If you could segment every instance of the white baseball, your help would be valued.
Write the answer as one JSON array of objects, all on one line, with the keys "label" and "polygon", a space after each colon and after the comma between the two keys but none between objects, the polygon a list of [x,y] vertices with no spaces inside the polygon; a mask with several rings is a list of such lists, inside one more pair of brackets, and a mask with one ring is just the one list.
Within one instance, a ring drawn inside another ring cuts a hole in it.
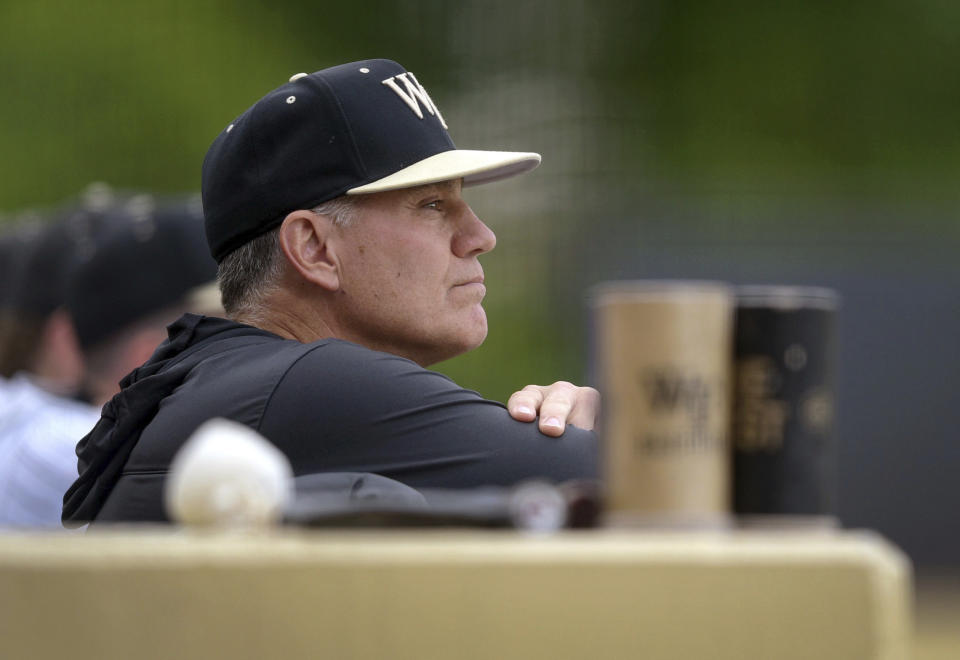
[{"label": "white baseball", "polygon": [[287,457],[267,440],[247,426],[217,417],[206,422],[197,429],[175,456],[165,486],[165,503],[167,512],[172,521],[190,525],[223,526],[262,526],[277,522],[293,496],[293,472]]}]

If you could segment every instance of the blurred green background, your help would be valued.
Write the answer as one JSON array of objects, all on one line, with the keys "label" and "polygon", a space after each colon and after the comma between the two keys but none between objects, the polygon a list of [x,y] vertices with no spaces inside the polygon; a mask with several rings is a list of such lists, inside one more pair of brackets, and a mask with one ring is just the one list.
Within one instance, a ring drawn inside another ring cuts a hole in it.
[{"label": "blurred green background", "polygon": [[[780,211],[820,201],[907,209],[903,215],[866,213],[844,217],[845,228],[851,232],[898,231],[957,234],[955,215],[960,167],[960,31],[960,5],[953,2],[652,2],[384,0],[364,3],[175,1],[144,3],[96,0],[83,3],[5,0],[0,6],[0,145],[0,210],[7,214],[60,202],[94,181],[167,193],[195,190],[206,146],[229,120],[293,73],[369,57],[394,57],[419,75],[443,109],[458,145],[541,151],[544,166],[532,176],[475,193],[471,201],[500,235],[500,249],[488,258],[492,331],[487,347],[443,368],[493,398],[505,398],[517,383],[584,377],[579,291],[570,286],[581,274],[577,258],[582,242],[612,223],[626,224],[658,201],[694,203],[696,217],[663,220],[653,233],[694,226],[707,237],[795,231],[795,216]],[[813,213],[806,223],[827,222]]]},{"label": "blurred green background", "polygon": [[586,293],[595,282],[616,277],[711,277],[737,282],[811,283],[837,287],[844,296],[840,508],[845,524],[878,527],[923,563],[960,564],[960,530],[950,510],[960,497],[954,473],[960,464],[958,407],[953,404],[960,358],[955,338],[960,327],[958,203],[960,199],[960,3],[947,0],[845,2],[498,0],[412,0],[353,3],[190,0],[165,2],[2,0],[0,9],[0,208],[4,220],[65,201],[96,180],[121,188],[181,193],[198,189],[201,159],[214,136],[257,98],[297,73],[373,56],[394,58],[416,73],[442,110],[458,147],[540,151],[544,164],[531,175],[470,191],[467,197],[500,238],[497,249],[485,258],[491,333],[483,348],[439,367],[465,385],[501,401],[522,384],[566,379],[583,381],[587,374]]}]

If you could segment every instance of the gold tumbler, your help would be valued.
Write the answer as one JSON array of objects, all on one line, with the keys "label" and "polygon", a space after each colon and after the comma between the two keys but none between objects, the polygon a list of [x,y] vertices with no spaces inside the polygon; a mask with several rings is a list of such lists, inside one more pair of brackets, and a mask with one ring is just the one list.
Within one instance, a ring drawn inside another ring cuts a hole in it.
[{"label": "gold tumbler", "polygon": [[593,318],[592,365],[595,381],[603,396],[602,455],[606,522],[612,525],[663,525],[673,527],[723,527],[730,523],[729,403],[732,348],[733,290],[724,283],[704,281],[637,281],[604,282],[592,291]]}]

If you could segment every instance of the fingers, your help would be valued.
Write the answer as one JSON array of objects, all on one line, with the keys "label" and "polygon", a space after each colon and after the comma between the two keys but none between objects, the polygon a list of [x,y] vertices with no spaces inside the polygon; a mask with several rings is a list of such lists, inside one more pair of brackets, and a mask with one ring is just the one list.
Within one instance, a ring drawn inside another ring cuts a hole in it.
[{"label": "fingers", "polygon": [[560,381],[544,388],[543,401],[540,408],[539,430],[546,435],[559,436],[564,432],[568,417],[576,405],[576,392],[579,388],[565,381]]},{"label": "fingers", "polygon": [[519,421],[533,421],[536,417],[543,401],[543,387],[534,385],[528,385],[520,391],[514,393],[509,399],[507,404],[508,410],[513,418]]},{"label": "fingers", "polygon": [[585,387],[578,387],[568,382],[559,381],[549,386],[529,385],[522,390],[513,394],[508,401],[508,409],[512,417],[520,421],[533,421],[539,413],[539,428],[542,433],[555,437],[562,435],[568,423],[587,430],[593,430],[600,411],[600,396],[596,389]]}]

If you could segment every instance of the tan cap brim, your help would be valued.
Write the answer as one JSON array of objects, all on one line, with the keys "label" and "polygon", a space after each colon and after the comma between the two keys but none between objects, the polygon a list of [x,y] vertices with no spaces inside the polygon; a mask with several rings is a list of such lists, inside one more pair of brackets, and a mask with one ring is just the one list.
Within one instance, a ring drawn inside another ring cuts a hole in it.
[{"label": "tan cap brim", "polygon": [[436,154],[376,181],[348,190],[346,194],[355,195],[400,189],[455,179],[463,178],[464,185],[475,185],[501,180],[533,170],[539,165],[541,158],[539,154],[526,152],[511,152],[460,150],[452,150]]},{"label": "tan cap brim", "polygon": [[221,296],[218,284],[216,280],[200,285],[190,290],[187,295],[186,304],[186,311],[197,314],[212,316],[223,316],[224,312],[221,301]]}]

